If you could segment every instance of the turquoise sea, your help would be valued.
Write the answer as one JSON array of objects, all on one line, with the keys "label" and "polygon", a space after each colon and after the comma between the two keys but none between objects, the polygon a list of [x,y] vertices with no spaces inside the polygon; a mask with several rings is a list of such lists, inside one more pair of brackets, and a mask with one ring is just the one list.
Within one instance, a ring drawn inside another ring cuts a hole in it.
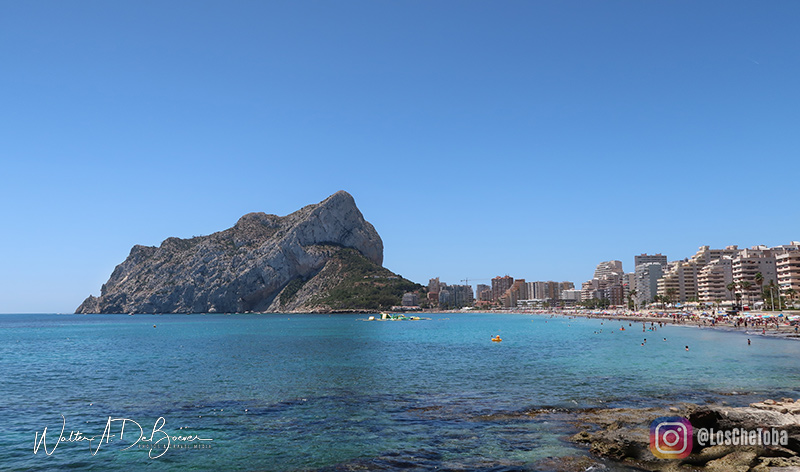
[{"label": "turquoise sea", "polygon": [[[548,470],[542,459],[587,454],[563,439],[574,432],[569,424],[520,414],[532,409],[662,405],[677,401],[718,402],[741,405],[768,397],[800,397],[800,342],[696,327],[670,326],[643,332],[641,323],[513,314],[434,314],[431,321],[368,322],[355,315],[0,315],[0,470],[246,470],[251,471],[438,470]],[[46,426],[46,441],[33,452]],[[489,341],[497,333],[504,339],[499,343]],[[63,424],[64,440],[56,444]]]}]

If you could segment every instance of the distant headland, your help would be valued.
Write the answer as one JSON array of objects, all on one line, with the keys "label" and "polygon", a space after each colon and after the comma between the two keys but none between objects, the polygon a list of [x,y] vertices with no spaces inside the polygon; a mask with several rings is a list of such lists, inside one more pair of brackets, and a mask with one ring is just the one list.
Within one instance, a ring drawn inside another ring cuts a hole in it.
[{"label": "distant headland", "polygon": [[262,213],[246,214],[231,228],[210,235],[184,239],[169,237],[158,247],[134,246],[125,261],[118,265],[102,288],[99,297],[90,296],[77,308],[76,313],[235,313],[258,312],[322,312],[376,310],[400,304],[403,293],[422,287],[383,268],[383,243],[375,228],[365,220],[350,193],[339,191],[317,204],[312,204],[284,217]]}]

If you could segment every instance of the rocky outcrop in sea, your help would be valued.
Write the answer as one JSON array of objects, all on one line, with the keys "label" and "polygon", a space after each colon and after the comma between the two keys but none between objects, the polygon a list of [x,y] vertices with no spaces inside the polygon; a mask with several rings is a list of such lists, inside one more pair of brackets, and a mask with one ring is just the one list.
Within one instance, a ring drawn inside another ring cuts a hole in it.
[{"label": "rocky outcrop in sea", "polygon": [[[363,218],[352,196],[342,190],[317,204],[309,205],[285,217],[262,213],[246,214],[231,228],[210,235],[186,239],[168,238],[158,247],[134,246],[126,260],[117,266],[97,297],[91,295],[77,308],[76,313],[231,313],[283,311],[289,297],[285,296],[282,304],[279,294],[290,286],[292,307],[298,309],[309,308],[321,289],[335,287],[341,274],[332,262],[344,248],[350,248],[379,268],[383,260],[383,242],[373,226]],[[317,277],[327,267],[330,278]]]}]

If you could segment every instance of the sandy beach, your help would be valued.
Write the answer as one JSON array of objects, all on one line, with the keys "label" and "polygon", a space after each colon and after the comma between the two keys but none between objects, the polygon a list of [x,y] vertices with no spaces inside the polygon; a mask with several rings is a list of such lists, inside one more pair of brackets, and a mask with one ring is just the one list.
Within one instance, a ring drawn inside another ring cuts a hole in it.
[{"label": "sandy beach", "polygon": [[[743,316],[704,315],[700,313],[695,313],[660,311],[648,311],[612,310],[596,311],[572,309],[551,309],[547,310],[475,310],[477,312],[503,314],[515,314],[564,317],[578,317],[592,319],[612,320],[645,323],[656,323],[740,332],[752,336],[764,336],[800,340],[800,319],[791,323],[788,318],[796,316],[800,317],[800,311],[762,312],[748,312]],[[464,313],[463,309],[450,311],[439,311],[436,313]]]}]

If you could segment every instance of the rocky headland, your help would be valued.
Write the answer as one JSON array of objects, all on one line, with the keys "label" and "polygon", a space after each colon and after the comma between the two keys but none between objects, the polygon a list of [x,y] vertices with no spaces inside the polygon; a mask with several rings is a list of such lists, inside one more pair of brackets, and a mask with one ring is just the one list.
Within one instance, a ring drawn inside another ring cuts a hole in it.
[{"label": "rocky headland", "polygon": [[383,243],[375,228],[365,220],[350,194],[340,191],[317,204],[309,205],[285,217],[262,213],[246,214],[231,228],[210,235],[184,239],[169,237],[158,247],[134,246],[125,261],[118,265],[102,288],[99,297],[90,296],[77,308],[76,313],[215,313],[276,312],[320,312],[381,309],[399,303],[402,292],[419,287],[382,267]]}]

